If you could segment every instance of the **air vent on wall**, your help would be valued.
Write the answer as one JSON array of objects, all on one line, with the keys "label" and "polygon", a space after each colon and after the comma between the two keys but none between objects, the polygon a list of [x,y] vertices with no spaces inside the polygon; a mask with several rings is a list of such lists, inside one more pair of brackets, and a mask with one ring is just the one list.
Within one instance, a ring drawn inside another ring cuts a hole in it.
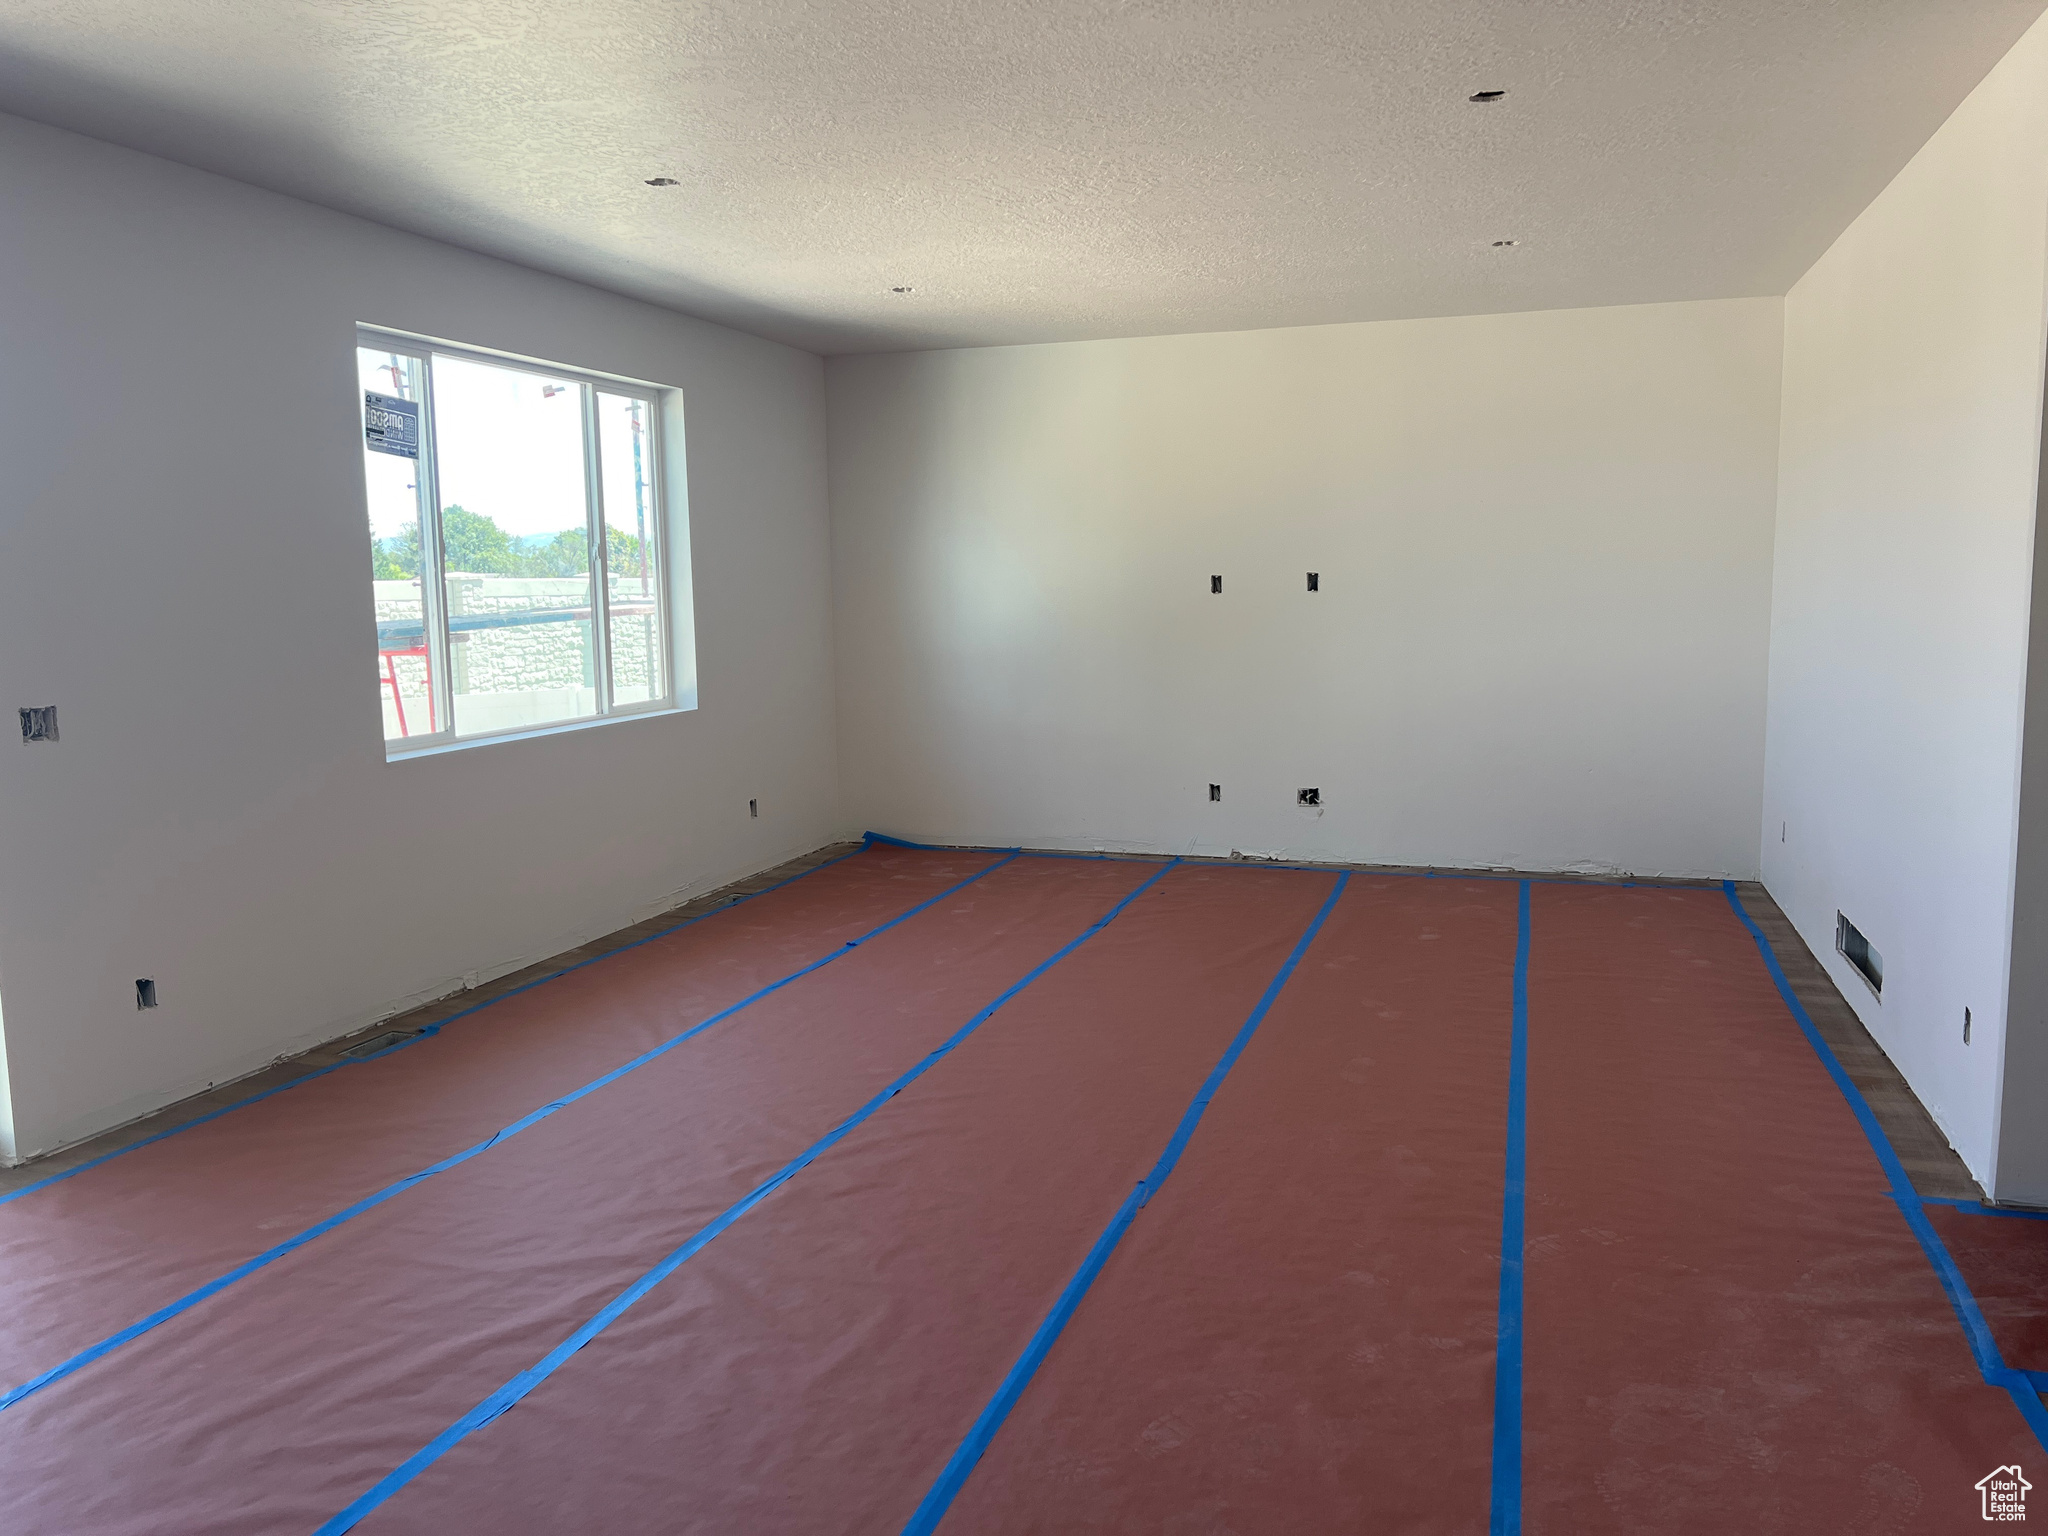
[{"label": "air vent on wall", "polygon": [[395,1030],[381,1033],[371,1037],[340,1053],[344,1059],[360,1060],[414,1039],[421,1032],[414,1030]]},{"label": "air vent on wall", "polygon": [[1836,946],[1838,950],[1870,987],[1874,995],[1881,997],[1883,982],[1883,962],[1881,954],[1871,946],[1868,940],[1857,927],[1838,911],[1837,920]]}]

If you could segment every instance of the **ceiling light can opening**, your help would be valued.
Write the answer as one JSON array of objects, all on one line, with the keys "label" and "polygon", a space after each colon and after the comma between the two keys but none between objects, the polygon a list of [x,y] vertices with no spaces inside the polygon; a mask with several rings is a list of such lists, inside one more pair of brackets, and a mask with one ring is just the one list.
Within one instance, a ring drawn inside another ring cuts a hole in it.
[{"label": "ceiling light can opening", "polygon": [[1521,243],[1516,239],[1501,239],[1492,242],[1493,248],[1500,249],[1517,247]]},{"label": "ceiling light can opening", "polygon": [[907,285],[892,287],[890,291],[894,294],[901,295],[907,295],[914,291],[913,287]]},{"label": "ceiling light can opening", "polygon": [[1508,92],[1500,89],[1489,89],[1474,93],[1467,99],[1474,103],[1490,103],[1502,100]]},{"label": "ceiling light can opening", "polygon": [[663,176],[648,179],[645,184],[651,187],[669,187],[679,185],[679,181],[674,178]]}]

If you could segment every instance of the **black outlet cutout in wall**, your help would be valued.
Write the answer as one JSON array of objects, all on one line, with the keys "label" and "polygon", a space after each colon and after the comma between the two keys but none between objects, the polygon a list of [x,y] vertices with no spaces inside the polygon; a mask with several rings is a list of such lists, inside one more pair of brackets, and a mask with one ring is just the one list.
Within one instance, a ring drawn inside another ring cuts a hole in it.
[{"label": "black outlet cutout in wall", "polygon": [[26,742],[57,741],[58,735],[55,706],[23,708],[19,710],[22,738]]},{"label": "black outlet cutout in wall", "polygon": [[139,1010],[158,1007],[156,985],[153,979],[144,978],[135,980],[136,1005]]},{"label": "black outlet cutout in wall", "polygon": [[1210,589],[1212,594],[1220,594],[1223,589],[1223,579],[1221,575],[1211,575],[1211,587]]},{"label": "black outlet cutout in wall", "polygon": [[1838,951],[1844,956],[1880,998],[1883,984],[1883,963],[1881,954],[1872,947],[1866,937],[1838,910],[1836,943]]},{"label": "black outlet cutout in wall", "polygon": [[1971,1036],[1971,1010],[1967,1006],[1963,1012],[1963,1043],[1968,1046]]},{"label": "black outlet cutout in wall", "polygon": [[1306,577],[1306,591],[1316,593],[1319,589],[1319,572],[1307,572]]},{"label": "black outlet cutout in wall", "polygon": [[1208,787],[1208,797],[1211,802],[1220,802],[1221,796],[1221,788],[1220,784],[1212,783]]},{"label": "black outlet cutout in wall", "polygon": [[1297,805],[1307,807],[1320,806],[1320,788],[1311,787],[1298,789],[1297,794]]},{"label": "black outlet cutout in wall", "polygon": [[758,801],[755,799],[749,799],[749,805],[750,817],[757,819],[759,815],[758,806]]}]

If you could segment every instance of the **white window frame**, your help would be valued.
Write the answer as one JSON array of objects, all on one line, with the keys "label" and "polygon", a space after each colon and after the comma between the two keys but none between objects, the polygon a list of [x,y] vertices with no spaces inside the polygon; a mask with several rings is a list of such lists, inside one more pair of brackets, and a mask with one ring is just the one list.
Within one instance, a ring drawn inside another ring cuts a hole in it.
[{"label": "white window frame", "polygon": [[[587,727],[612,720],[678,711],[678,669],[674,629],[675,594],[665,466],[665,405],[676,392],[668,387],[366,325],[356,326],[356,347],[415,361],[419,393],[419,450],[415,477],[420,536],[420,580],[430,694],[438,729],[385,740],[387,759]],[[579,388],[584,453],[586,530],[591,540],[593,674],[597,682],[595,714],[463,735],[454,730],[451,633],[448,619],[432,364],[437,355],[575,383]],[[611,661],[609,562],[596,396],[600,392],[636,400],[649,410],[643,440],[648,457],[646,472],[651,498],[644,556],[652,573],[664,689],[659,697],[622,705],[615,703]],[[360,383],[356,393],[359,415],[366,403]],[[368,426],[358,419],[359,448]]]}]

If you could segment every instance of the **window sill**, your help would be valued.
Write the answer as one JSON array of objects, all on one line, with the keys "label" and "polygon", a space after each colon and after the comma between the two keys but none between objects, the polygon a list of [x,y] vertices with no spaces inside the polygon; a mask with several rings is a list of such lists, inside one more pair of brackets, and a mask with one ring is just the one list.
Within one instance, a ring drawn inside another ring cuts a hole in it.
[{"label": "window sill", "polygon": [[695,710],[695,701],[691,700],[635,710],[535,727],[433,742],[418,746],[386,745],[386,762],[397,762],[443,755],[511,741],[521,741],[572,733],[634,721],[680,715]]}]

